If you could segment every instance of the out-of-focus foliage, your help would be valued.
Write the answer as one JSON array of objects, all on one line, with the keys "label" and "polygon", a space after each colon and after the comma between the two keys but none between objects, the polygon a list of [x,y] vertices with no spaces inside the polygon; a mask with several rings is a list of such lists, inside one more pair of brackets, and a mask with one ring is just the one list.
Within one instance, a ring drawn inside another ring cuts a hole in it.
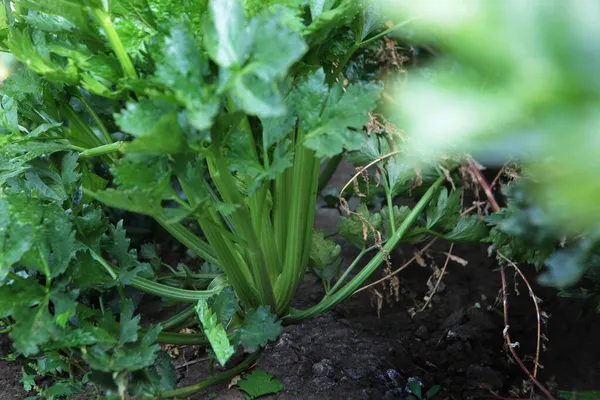
[{"label": "out-of-focus foliage", "polygon": [[416,160],[434,162],[442,156],[464,156],[471,154],[484,164],[500,166],[511,158],[521,164],[523,177],[516,188],[509,190],[507,207],[489,219],[492,229],[489,239],[497,250],[517,262],[533,262],[538,268],[548,267],[540,279],[545,283],[564,287],[574,284],[597,263],[598,236],[596,232],[600,215],[600,179],[596,178],[600,165],[600,136],[597,131],[600,126],[600,49],[595,42],[599,32],[600,3],[586,1],[531,0],[486,1],[464,0],[444,1],[382,0],[401,18],[414,17],[411,34],[421,45],[437,50],[440,54],[424,74],[413,74],[400,86],[395,87],[393,108],[408,136],[406,154]]},{"label": "out-of-focus foliage", "polygon": [[600,217],[600,180],[596,177],[600,165],[600,136],[597,131],[600,120],[600,48],[596,45],[600,32],[600,3],[591,1],[529,0],[486,1],[466,0],[441,1],[433,0],[385,0],[386,4],[403,18],[414,17],[415,37],[429,46],[441,50],[441,54],[430,74],[411,77],[408,82],[397,90],[397,111],[402,114],[402,126],[410,136],[410,153],[416,157],[436,157],[442,154],[472,152],[483,162],[499,163],[516,156],[525,166],[525,170],[531,177],[530,194],[557,220],[573,229],[594,226]]}]

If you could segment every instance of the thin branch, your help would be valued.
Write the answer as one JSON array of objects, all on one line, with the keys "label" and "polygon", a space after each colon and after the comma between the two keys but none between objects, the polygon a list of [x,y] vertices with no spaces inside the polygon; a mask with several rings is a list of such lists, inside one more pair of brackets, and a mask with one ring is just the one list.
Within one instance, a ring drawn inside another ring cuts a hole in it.
[{"label": "thin branch", "polygon": [[[362,291],[371,287],[387,280],[391,278],[412,264],[417,258],[417,256],[416,255],[396,270],[392,272],[384,277],[357,290],[352,294],[354,295],[361,291]],[[472,211],[477,208],[480,203],[486,203],[484,202],[480,202],[462,212],[461,211],[461,216],[467,215]],[[422,253],[428,249],[436,242],[437,238],[434,238],[418,252]]]},{"label": "thin branch", "polygon": [[538,303],[537,298],[534,293],[532,288],[527,279],[522,272],[515,263],[506,257],[501,253],[497,252],[498,255],[510,265],[511,265],[520,276],[526,285],[528,289],[536,310],[537,322],[537,330],[536,353],[534,363],[533,377],[537,377],[537,373],[539,364],[540,353],[541,333],[541,315]]},{"label": "thin branch", "polygon": [[427,299],[424,305],[417,312],[421,312],[425,310],[430,303],[433,297],[434,297],[441,282],[445,273],[447,267],[452,254],[453,246],[454,248],[454,243],[451,243],[450,247],[447,253],[446,254],[446,258],[443,267],[435,285]]},{"label": "thin branch", "polygon": [[499,212],[500,208],[493,194],[490,186],[485,178],[472,160],[468,162],[469,164],[469,168],[475,177],[484,191],[492,208],[495,212]]},{"label": "thin branch", "polygon": [[504,321],[505,327],[503,333],[508,348],[516,362],[529,378],[544,394],[548,399],[553,400],[557,399],[542,385],[539,382],[531,373],[524,364],[518,355],[515,350],[516,345],[511,342],[509,331],[508,316],[508,308],[506,284],[506,280],[504,268],[504,265],[501,265],[500,271],[501,275],[502,285],[503,305],[504,317]]},{"label": "thin branch", "polygon": [[359,169],[357,173],[347,182],[341,190],[339,195],[340,203],[344,206],[343,200],[342,196],[344,192],[358,177],[362,175],[364,171],[365,171],[372,166],[392,156],[400,153],[400,151],[393,151],[376,159],[365,166]]},{"label": "thin branch", "polygon": [[[408,261],[400,267],[394,271],[382,278],[361,288],[356,290],[353,294],[354,295],[360,292],[378,284],[387,280],[394,276],[412,264],[416,260],[417,256],[414,256]],[[434,244],[437,239],[436,237],[420,250],[420,253],[424,252]]]}]

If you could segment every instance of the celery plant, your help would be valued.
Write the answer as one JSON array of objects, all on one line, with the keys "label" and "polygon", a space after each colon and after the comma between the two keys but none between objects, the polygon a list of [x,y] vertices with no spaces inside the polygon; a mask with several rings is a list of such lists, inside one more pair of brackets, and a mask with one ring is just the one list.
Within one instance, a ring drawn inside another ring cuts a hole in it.
[{"label": "celery plant", "polygon": [[[318,304],[306,310],[291,309],[291,303],[309,265],[328,269],[338,252],[333,242],[312,233],[318,193],[345,151],[365,152],[375,142],[380,151],[386,140],[362,131],[383,90],[377,82],[362,82],[346,85],[341,75],[354,52],[387,33],[375,11],[352,0],[325,2],[279,1],[247,1],[244,8],[237,0],[189,1],[153,0],[21,0],[6,2],[0,19],[3,50],[12,52],[24,65],[2,88],[0,191],[0,317],[9,318],[15,349],[24,356],[38,355],[62,362],[71,379],[38,366],[36,372],[51,375],[72,394],[85,388],[72,380],[82,372],[78,361],[84,361],[100,384],[109,386],[109,396],[168,397],[183,396],[238,373],[250,364],[261,347],[281,334],[282,323],[294,323],[327,311],[348,297],[370,276],[426,212],[428,233],[439,227],[452,237],[454,218],[446,190],[439,191],[445,178],[434,173],[429,186],[412,210],[393,207],[392,198],[413,174],[412,170],[399,173],[399,157],[378,164],[386,178],[389,234],[367,247],[368,236],[358,213],[346,220],[345,234],[364,251],[377,251],[365,267],[347,282],[349,269]],[[171,365],[155,343],[211,344],[215,358],[224,365],[240,345],[251,357],[231,370],[192,387],[175,389]],[[122,221],[110,224],[117,212],[126,220],[136,213],[148,216],[205,263],[201,271],[166,266],[152,245],[144,244],[139,255],[131,245]],[[140,316],[134,316],[135,294],[140,292],[190,306],[169,319],[147,329],[140,328]],[[200,322],[202,334],[178,334],[176,328]],[[321,161],[329,159],[331,164],[320,177]],[[42,397],[52,388],[38,388]],[[477,221],[466,223],[471,231]]]}]

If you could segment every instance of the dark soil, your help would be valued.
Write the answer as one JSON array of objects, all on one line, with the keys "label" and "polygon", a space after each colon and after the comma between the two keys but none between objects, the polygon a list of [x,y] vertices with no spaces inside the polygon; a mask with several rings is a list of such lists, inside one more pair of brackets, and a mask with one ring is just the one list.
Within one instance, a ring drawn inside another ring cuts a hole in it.
[{"label": "dark soil", "polygon": [[[494,271],[494,261],[487,258],[486,250],[470,247],[454,251],[457,255],[468,260],[468,266],[451,263],[443,282],[444,288],[434,298],[430,308],[411,316],[427,292],[426,282],[431,273],[430,269],[416,264],[400,274],[399,301],[380,285],[374,289],[384,298],[378,314],[375,291],[363,291],[327,314],[295,326],[287,327],[280,339],[268,347],[257,365],[285,383],[285,389],[271,399],[401,399],[408,379],[415,378],[421,381],[426,389],[439,384],[442,388],[436,399],[474,399],[493,398],[493,394],[516,397],[526,377],[505,352],[502,334],[504,323],[497,299],[501,285],[498,271]],[[597,315],[577,318],[581,305],[575,300],[556,297],[554,290],[534,285],[534,292],[545,301],[541,307],[551,316],[542,329],[550,341],[541,356],[540,381],[547,386],[564,390],[583,390],[600,389],[600,326]],[[534,308],[523,284],[510,282],[509,317],[510,330],[513,340],[520,342],[519,354],[531,367],[537,329]],[[195,383],[208,376],[205,361],[184,365],[203,355],[186,348],[175,361],[180,377],[179,387]],[[26,397],[19,382],[21,374],[19,364],[0,361],[0,399],[22,399]],[[322,294],[320,282],[309,274],[298,295],[297,308],[317,302]],[[206,399],[216,395],[218,399],[244,399],[243,394],[225,383],[193,396],[192,399]],[[10,346],[4,335],[0,349],[4,357],[10,352]],[[399,266],[407,256],[395,254],[392,268]],[[444,255],[432,252],[437,265],[442,265]]]},{"label": "dark soil", "polygon": [[[269,347],[257,365],[283,381],[285,389],[271,399],[402,399],[407,380],[415,378],[422,382],[425,390],[437,384],[443,388],[435,398],[444,399],[482,399],[497,396],[528,397],[527,393],[522,393],[525,375],[511,360],[504,348],[503,334],[504,322],[497,299],[501,285],[498,271],[493,271],[494,261],[487,258],[486,249],[471,249],[469,256],[459,250],[457,254],[470,262],[467,266],[451,265],[444,281],[445,289],[434,297],[431,308],[411,316],[416,305],[421,305],[427,290],[425,283],[431,271],[427,268],[414,266],[401,275],[399,302],[380,287],[375,289],[385,298],[379,316],[372,292],[364,291],[325,315],[299,325],[288,327],[280,339]],[[597,316],[578,319],[574,317],[581,305],[570,299],[557,298],[553,290],[535,285],[536,295],[548,300],[542,306],[552,317],[541,329],[550,340],[541,356],[542,369],[538,377],[547,387],[564,390],[581,390],[600,389],[600,351],[597,338],[600,332]],[[512,339],[521,343],[518,353],[532,367],[537,326],[533,304],[522,284],[511,283],[509,322]],[[192,399],[205,399],[216,395],[216,399],[244,399],[243,394],[226,383],[195,395]],[[308,276],[298,296],[300,303],[313,303],[320,297],[320,282]],[[181,371],[181,386],[192,384],[206,377],[206,368],[197,364]],[[516,286],[521,295],[513,292]]]}]

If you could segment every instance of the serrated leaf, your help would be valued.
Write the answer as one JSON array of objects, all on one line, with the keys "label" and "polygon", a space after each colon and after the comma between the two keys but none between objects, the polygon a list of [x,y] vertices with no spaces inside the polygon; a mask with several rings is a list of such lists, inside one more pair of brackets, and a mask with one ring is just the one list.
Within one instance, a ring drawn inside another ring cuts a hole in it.
[{"label": "serrated leaf", "polygon": [[235,66],[241,66],[249,55],[254,37],[254,26],[249,24],[244,14],[244,10],[238,0],[211,0],[209,9],[212,23],[207,29],[205,41],[205,45],[212,59],[220,66],[224,68],[229,68]]},{"label": "serrated leaf", "polygon": [[133,317],[134,307],[133,303],[131,299],[127,299],[124,303],[122,307],[120,319],[120,344],[122,345],[126,343],[135,342],[138,338],[140,316]]},{"label": "serrated leaf", "polygon": [[[394,231],[398,229],[404,220],[407,218],[411,211],[410,207],[404,206],[399,207],[395,205],[393,206],[394,224],[395,224]],[[392,228],[389,213],[389,209],[387,206],[382,209],[380,213],[382,220],[385,236],[390,239],[393,231]]]},{"label": "serrated leaf", "polygon": [[243,173],[253,180],[248,189],[250,195],[266,180],[273,180],[287,169],[292,166],[293,157],[294,153],[288,150],[291,141],[287,140],[278,143],[271,155],[266,155],[271,159],[267,168],[258,160],[256,151],[252,146],[251,138],[247,134],[241,133],[237,133],[231,136],[229,144],[231,148],[230,157],[230,168],[234,171],[238,171]]},{"label": "serrated leaf", "polygon": [[461,207],[460,200],[460,191],[456,190],[448,194],[448,191],[445,187],[440,190],[437,201],[430,203],[426,211],[426,217],[427,221],[426,225],[427,229],[452,229],[457,224],[460,217],[460,211]]},{"label": "serrated leaf", "polygon": [[14,311],[13,317],[16,321],[10,334],[14,344],[15,349],[27,356],[35,354],[39,352],[42,345],[48,341],[58,333],[58,329],[54,322],[54,318],[49,312],[46,301],[40,305],[32,308],[20,308]]},{"label": "serrated leaf", "polygon": [[[342,95],[340,89],[330,91],[325,81],[325,74],[321,68],[315,74],[311,75],[298,85],[292,95],[293,101],[300,118],[302,129],[307,133],[304,142],[305,146],[315,151],[318,157],[332,157],[340,153],[345,149],[352,150],[360,148],[362,141],[362,129],[369,120],[368,113],[374,109],[382,89],[379,85],[361,83],[348,86]],[[326,104],[323,111],[323,105]]]},{"label": "serrated leaf", "polygon": [[279,380],[275,378],[265,371],[260,369],[258,369],[247,375],[241,380],[237,384],[240,389],[247,393],[249,399],[254,399],[266,395],[280,392],[284,387],[283,383]]},{"label": "serrated leaf", "polygon": [[375,234],[381,226],[382,218],[379,213],[371,214],[365,204],[361,204],[357,208],[354,214],[349,217],[341,217],[339,222],[340,234],[345,240],[362,249],[366,247],[366,242],[375,239]]},{"label": "serrated leaf", "polygon": [[15,280],[12,284],[7,284],[0,286],[0,318],[5,318],[11,316],[18,309],[25,309],[37,304],[43,299],[44,295],[43,287],[38,284],[36,280],[32,278]]},{"label": "serrated leaf", "polygon": [[285,25],[283,12],[278,14],[259,17],[256,23],[259,28],[256,31],[254,40],[255,42],[249,62],[254,67],[252,71],[265,81],[270,81],[276,78],[283,77],[292,64],[300,59],[306,51],[307,47],[300,35],[289,28]]},{"label": "serrated leaf", "polygon": [[120,114],[115,114],[115,120],[124,131],[136,137],[136,140],[127,144],[126,151],[133,153],[175,153],[182,150],[183,142],[183,138],[180,130],[175,106],[169,103],[162,101],[155,102],[147,99],[144,99],[138,103],[128,103],[126,109],[122,110]]},{"label": "serrated leaf", "polygon": [[161,83],[174,92],[178,101],[187,107],[187,114],[190,122],[196,129],[207,129],[212,125],[213,119],[219,110],[220,99],[215,92],[215,85],[211,83],[212,77],[207,58],[202,54],[199,44],[191,31],[191,27],[186,23],[179,23],[172,28],[163,45],[163,58],[157,67],[156,76],[157,81]]},{"label": "serrated leaf", "polygon": [[324,233],[319,231],[313,233],[310,255],[311,264],[313,267],[321,269],[335,262],[338,258],[341,252],[341,247],[331,239],[324,239]]},{"label": "serrated leaf", "polygon": [[4,278],[9,268],[20,260],[34,245],[39,237],[39,225],[41,225],[42,215],[42,210],[34,201],[19,195],[7,197],[0,192],[0,278]]},{"label": "serrated leaf", "polygon": [[17,105],[15,101],[11,98],[6,95],[3,95],[0,101],[0,127],[5,129],[9,132],[15,134],[19,134],[19,127],[18,120]]},{"label": "serrated leaf", "polygon": [[279,117],[261,118],[263,130],[263,143],[266,148],[268,148],[284,139],[293,129],[296,123],[297,117],[289,112]]},{"label": "serrated leaf", "polygon": [[210,304],[210,308],[212,309],[214,313],[217,317],[218,322],[222,324],[225,328],[228,326],[233,316],[238,310],[238,301],[236,297],[235,292],[229,287],[225,287],[214,299]]},{"label": "serrated leaf", "polygon": [[468,242],[478,242],[489,236],[489,233],[485,223],[476,216],[462,216],[459,220],[455,227],[448,233],[444,235],[445,239],[453,241]]},{"label": "serrated leaf", "polygon": [[283,330],[281,323],[274,315],[270,313],[270,307],[259,306],[256,310],[252,310],[247,313],[244,321],[240,329],[240,341],[246,352],[252,353],[265,346],[269,341],[277,339]]},{"label": "serrated leaf", "polygon": [[177,372],[168,353],[164,351],[159,351],[156,360],[156,364],[152,371],[157,375],[152,377],[155,387],[162,391],[172,390],[176,388],[177,382]]},{"label": "serrated leaf", "polygon": [[231,356],[234,354],[235,350],[230,343],[223,325],[218,321],[218,317],[210,308],[206,299],[200,299],[196,306],[196,312],[203,328],[203,330],[209,341],[216,357],[220,364],[224,366]]}]

